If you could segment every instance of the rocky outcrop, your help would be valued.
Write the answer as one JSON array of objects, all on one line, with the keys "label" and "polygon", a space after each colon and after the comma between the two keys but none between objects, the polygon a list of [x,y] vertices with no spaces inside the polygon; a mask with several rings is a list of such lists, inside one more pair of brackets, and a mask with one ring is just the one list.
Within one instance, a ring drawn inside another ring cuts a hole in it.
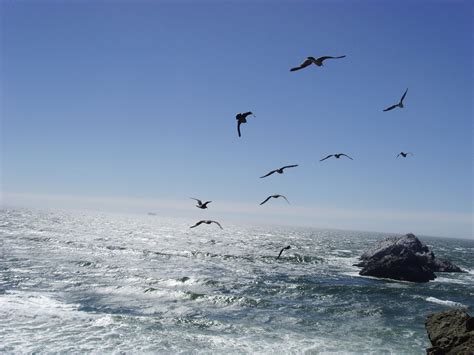
[{"label": "rocky outcrop", "polygon": [[474,354],[474,318],[469,316],[464,310],[458,309],[453,309],[429,315],[426,320],[425,325],[432,347],[426,350],[428,355],[461,354],[463,355]]},{"label": "rocky outcrop", "polygon": [[360,258],[361,262],[355,265],[364,268],[360,271],[360,275],[416,282],[427,282],[436,278],[435,272],[464,272],[460,268],[450,262],[436,259],[434,253],[413,234],[409,234],[399,237],[389,238],[381,241],[373,247],[362,254]]}]

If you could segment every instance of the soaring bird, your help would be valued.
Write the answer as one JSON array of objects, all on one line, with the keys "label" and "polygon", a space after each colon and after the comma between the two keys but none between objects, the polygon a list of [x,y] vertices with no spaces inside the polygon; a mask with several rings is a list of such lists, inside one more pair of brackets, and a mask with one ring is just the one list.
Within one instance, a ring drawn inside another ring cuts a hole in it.
[{"label": "soaring bird", "polygon": [[284,170],[284,169],[289,168],[297,167],[299,165],[288,165],[275,170],[271,171],[265,175],[260,177],[260,178],[264,178],[275,173],[283,174]]},{"label": "soaring bird", "polygon": [[207,201],[204,203],[202,203],[202,201],[198,199],[194,198],[189,198],[195,200],[196,200],[198,204],[195,206],[201,209],[207,209],[207,204],[211,203],[213,201]]},{"label": "soaring bird", "polygon": [[253,113],[249,111],[250,112],[240,113],[236,115],[237,124],[238,136],[241,137],[241,134],[240,127],[242,123],[246,123],[247,122],[246,117],[250,115],[253,115],[255,118],[255,116]]},{"label": "soaring bird", "polygon": [[277,260],[279,259],[283,251],[286,250],[291,249],[291,246],[289,245],[285,247],[281,249],[281,250],[277,258],[275,259]]},{"label": "soaring bird", "polygon": [[383,110],[384,112],[389,111],[397,107],[402,108],[404,107],[403,102],[404,99],[407,93],[408,89],[408,87],[405,92],[401,98],[398,104],[393,105]]},{"label": "soaring bird", "polygon": [[282,195],[276,194],[277,195],[272,195],[268,197],[262,202],[259,204],[261,205],[265,204],[270,198],[277,198],[281,197],[285,199],[289,205],[289,202],[286,197]]},{"label": "soaring bird", "polygon": [[220,223],[219,222],[211,220],[202,220],[198,222],[194,225],[189,228],[194,228],[204,223],[207,224],[215,223],[216,224],[222,229],[224,228],[220,225]]},{"label": "soaring bird", "polygon": [[296,71],[307,67],[312,64],[314,64],[320,67],[323,66],[323,61],[327,59],[337,59],[347,57],[344,55],[342,56],[335,57],[331,56],[325,56],[317,58],[311,57],[311,56],[306,58],[302,64],[301,64],[297,67],[291,68],[290,71]]},{"label": "soaring bird", "polygon": [[323,161],[333,156],[337,159],[338,159],[342,156],[344,156],[352,160],[354,159],[352,158],[347,155],[343,153],[339,153],[337,154],[333,154],[329,155],[319,161]]},{"label": "soaring bird", "polygon": [[413,156],[413,153],[409,152],[401,152],[397,155],[397,159],[400,155],[405,158],[409,155]]}]

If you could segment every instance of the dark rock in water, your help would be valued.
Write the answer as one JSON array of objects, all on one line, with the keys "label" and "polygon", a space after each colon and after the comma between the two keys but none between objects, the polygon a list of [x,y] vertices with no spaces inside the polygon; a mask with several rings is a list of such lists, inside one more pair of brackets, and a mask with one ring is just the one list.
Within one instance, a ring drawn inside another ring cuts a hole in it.
[{"label": "dark rock in water", "polygon": [[406,236],[390,238],[381,241],[373,247],[362,254],[360,258],[361,262],[355,265],[364,268],[360,271],[360,275],[394,279],[399,280],[415,282],[427,282],[436,278],[435,272],[464,272],[460,268],[448,261],[443,261],[435,259],[435,254],[413,234],[407,234]]},{"label": "dark rock in water", "polygon": [[426,350],[428,355],[453,354],[464,354],[462,355],[474,354],[474,318],[469,316],[463,309],[452,309],[450,310],[429,315],[426,320],[425,325],[432,347]]},{"label": "dark rock in water", "polygon": [[445,260],[438,260],[434,259],[434,253],[433,255],[433,259],[430,260],[429,265],[432,270],[436,272],[466,272],[454,264],[449,261]]}]

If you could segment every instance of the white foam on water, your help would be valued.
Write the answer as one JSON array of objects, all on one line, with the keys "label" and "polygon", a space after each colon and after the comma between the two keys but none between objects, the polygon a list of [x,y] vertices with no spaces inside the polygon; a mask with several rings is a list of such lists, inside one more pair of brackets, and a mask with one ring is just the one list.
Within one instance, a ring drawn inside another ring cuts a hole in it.
[{"label": "white foam on water", "polygon": [[[464,285],[470,284],[471,283],[466,280],[464,280],[455,278],[441,277],[437,277],[436,279],[431,282],[446,283],[448,283]],[[461,275],[463,274],[458,274]]]},{"label": "white foam on water", "polygon": [[47,295],[39,293],[23,291],[9,291],[0,296],[0,314],[5,317],[14,316],[24,316],[32,318],[43,315],[56,317],[74,312],[77,310],[78,306],[74,304],[66,304],[58,300],[52,295]]},{"label": "white foam on water", "polygon": [[468,308],[468,306],[464,305],[464,304],[448,300],[443,300],[433,297],[427,297],[425,300],[429,302],[435,303],[437,304],[449,306],[454,307],[459,307]]}]

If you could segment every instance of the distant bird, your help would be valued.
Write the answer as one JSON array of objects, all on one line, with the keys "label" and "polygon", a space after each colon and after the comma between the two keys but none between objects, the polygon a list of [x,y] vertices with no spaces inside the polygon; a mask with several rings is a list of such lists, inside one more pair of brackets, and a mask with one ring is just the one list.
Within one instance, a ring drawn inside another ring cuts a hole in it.
[{"label": "distant bird", "polygon": [[277,198],[281,197],[285,199],[289,205],[289,202],[286,197],[282,195],[276,194],[277,195],[272,195],[268,197],[262,202],[259,204],[261,205],[265,204],[270,198]]},{"label": "distant bird", "polygon": [[397,107],[402,108],[404,107],[403,102],[404,99],[407,93],[408,89],[408,87],[405,92],[401,98],[398,104],[396,104],[387,108],[383,110],[384,112],[389,111]]},{"label": "distant bird", "polygon": [[307,67],[312,64],[314,64],[320,67],[323,66],[323,61],[327,59],[336,59],[345,58],[346,56],[344,55],[342,56],[335,57],[329,56],[325,56],[317,58],[311,57],[311,56],[306,58],[304,62],[297,67],[291,68],[290,71],[296,71]]},{"label": "distant bird", "polygon": [[343,153],[339,153],[337,154],[333,154],[329,155],[319,161],[323,161],[333,156],[337,159],[338,159],[342,156],[344,156],[352,160],[353,160],[352,158],[347,155]]},{"label": "distant bird", "polygon": [[409,152],[401,152],[397,155],[397,159],[400,155],[405,158],[409,155],[413,156],[413,153]]},{"label": "distant bird", "polygon": [[209,224],[214,223],[218,225],[221,229],[223,229],[219,222],[211,220],[202,220],[198,222],[194,225],[189,228],[194,228],[204,223],[205,224]]},{"label": "distant bird", "polygon": [[275,259],[277,260],[279,259],[283,251],[286,250],[291,249],[291,246],[289,245],[285,247],[281,249],[281,250],[277,258]]},{"label": "distant bird", "polygon": [[242,123],[246,123],[247,122],[246,118],[248,117],[246,116],[253,115],[255,118],[255,116],[252,112],[248,111],[250,112],[240,113],[236,115],[237,124],[238,136],[241,137],[241,134],[240,127]]},{"label": "distant bird", "polygon": [[211,203],[213,201],[207,201],[204,203],[202,203],[202,201],[198,199],[194,198],[189,198],[195,200],[196,200],[198,204],[195,206],[201,209],[207,209],[207,204]]},{"label": "distant bird", "polygon": [[271,171],[265,175],[260,177],[260,178],[264,178],[275,173],[276,172],[283,175],[284,169],[289,168],[297,167],[299,165],[288,165],[275,170]]}]

